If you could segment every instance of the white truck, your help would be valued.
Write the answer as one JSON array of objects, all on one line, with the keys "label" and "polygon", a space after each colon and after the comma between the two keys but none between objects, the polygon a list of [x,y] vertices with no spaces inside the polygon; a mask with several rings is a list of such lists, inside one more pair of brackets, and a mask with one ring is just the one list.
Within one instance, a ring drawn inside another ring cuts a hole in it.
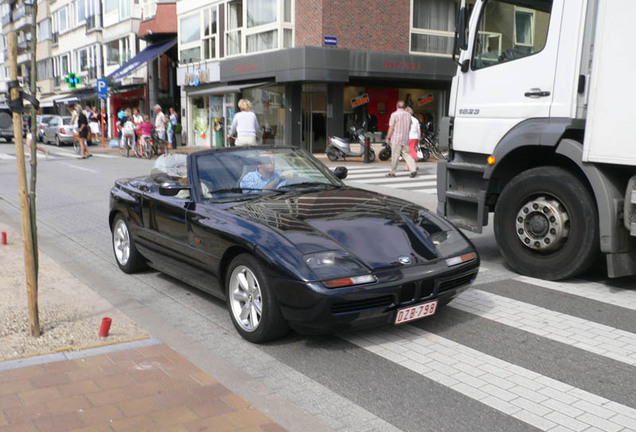
[{"label": "white truck", "polygon": [[458,70],[453,80],[448,117],[440,121],[440,145],[450,147],[449,159],[438,164],[438,212],[465,229],[480,233],[494,211],[494,232],[501,254],[516,272],[534,277],[551,280],[570,278],[588,269],[602,253],[606,256],[608,277],[636,275],[636,78],[636,57],[631,51],[631,30],[636,18],[636,0],[472,0],[460,5],[455,38]]}]

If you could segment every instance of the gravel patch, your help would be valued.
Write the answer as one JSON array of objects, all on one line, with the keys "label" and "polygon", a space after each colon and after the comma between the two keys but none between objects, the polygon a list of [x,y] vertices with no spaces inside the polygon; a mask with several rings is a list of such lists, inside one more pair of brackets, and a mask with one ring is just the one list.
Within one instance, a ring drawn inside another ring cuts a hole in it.
[{"label": "gravel patch", "polygon": [[[38,337],[32,337],[30,331],[23,244],[21,235],[0,222],[0,231],[7,233],[8,245],[0,245],[0,361],[53,352],[75,350],[144,338],[148,337],[147,331],[100,296],[47,256],[39,253],[39,269],[38,296],[39,318],[42,335]],[[103,316],[113,318],[108,337],[100,338],[98,335]]]}]

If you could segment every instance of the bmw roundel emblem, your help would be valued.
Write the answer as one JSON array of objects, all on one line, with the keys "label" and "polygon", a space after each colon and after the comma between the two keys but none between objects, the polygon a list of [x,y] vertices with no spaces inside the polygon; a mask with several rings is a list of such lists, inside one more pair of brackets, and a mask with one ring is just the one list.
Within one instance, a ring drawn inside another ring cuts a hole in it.
[{"label": "bmw roundel emblem", "polygon": [[399,263],[403,265],[407,265],[412,263],[412,259],[410,257],[406,256],[400,256],[398,259]]}]

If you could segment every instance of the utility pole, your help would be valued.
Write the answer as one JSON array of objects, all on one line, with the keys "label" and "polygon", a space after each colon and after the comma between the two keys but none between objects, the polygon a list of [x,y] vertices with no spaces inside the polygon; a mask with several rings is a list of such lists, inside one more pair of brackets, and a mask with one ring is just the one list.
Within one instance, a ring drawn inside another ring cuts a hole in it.
[{"label": "utility pole", "polygon": [[[38,292],[36,258],[37,252],[34,248],[34,236],[33,221],[36,216],[31,214],[26,175],[26,170],[22,131],[21,111],[13,109],[14,138],[15,142],[18,176],[18,181],[22,220],[22,231],[24,243],[25,265],[27,284],[29,320],[32,337],[38,337],[41,333],[38,310]],[[18,78],[17,51],[17,34],[13,28],[8,35],[9,60],[10,82],[15,85],[10,85],[10,97],[11,101],[19,100],[21,96],[18,88],[15,84]],[[31,60],[35,62],[35,51]],[[38,144],[32,141],[32,145]]]}]

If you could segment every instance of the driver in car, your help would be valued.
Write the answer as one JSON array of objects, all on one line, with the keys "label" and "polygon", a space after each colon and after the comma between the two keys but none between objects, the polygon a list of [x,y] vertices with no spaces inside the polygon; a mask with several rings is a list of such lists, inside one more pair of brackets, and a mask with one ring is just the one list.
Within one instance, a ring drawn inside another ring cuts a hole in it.
[{"label": "driver in car", "polygon": [[287,180],[296,176],[296,175],[292,170],[282,171],[275,170],[275,163],[273,157],[269,156],[260,156],[257,165],[256,170],[246,174],[240,182],[240,187],[247,189],[265,189],[284,186]]}]

